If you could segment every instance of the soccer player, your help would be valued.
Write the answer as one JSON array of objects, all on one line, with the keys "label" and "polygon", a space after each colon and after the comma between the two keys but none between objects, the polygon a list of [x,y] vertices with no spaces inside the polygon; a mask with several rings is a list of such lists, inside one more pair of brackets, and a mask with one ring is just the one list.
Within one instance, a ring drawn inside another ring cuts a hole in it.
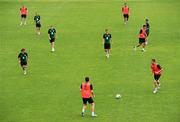
[{"label": "soccer player", "polygon": [[111,44],[112,40],[112,36],[111,35],[108,31],[108,29],[105,29],[105,34],[103,34],[103,41],[105,53],[107,58],[109,58],[110,54]]},{"label": "soccer player", "polygon": [[21,51],[18,56],[19,63],[21,66],[23,70],[24,74],[25,76],[27,72],[26,71],[28,60],[28,54],[26,52],[25,48],[22,48]]},{"label": "soccer player", "polygon": [[34,20],[36,24],[36,32],[39,36],[40,34],[40,29],[41,27],[40,18],[41,20],[40,16],[41,15],[39,15],[36,13],[35,12]]},{"label": "soccer player", "polygon": [[84,117],[84,114],[87,107],[87,103],[91,104],[91,107],[92,117],[96,117],[97,116],[94,112],[95,106],[95,104],[92,98],[92,96],[95,97],[95,95],[93,91],[93,87],[89,80],[89,77],[85,77],[85,82],[82,83],[80,87],[80,90],[83,102],[82,117]]},{"label": "soccer player", "polygon": [[155,59],[152,59],[151,62],[151,68],[152,72],[154,75],[154,88],[153,93],[157,93],[157,91],[160,87],[160,83],[159,78],[161,77],[161,73],[163,69],[161,67],[159,64],[157,64]]},{"label": "soccer player", "polygon": [[136,50],[136,48],[142,46],[142,52],[143,52],[146,50],[144,49],[146,45],[146,36],[147,38],[146,29],[146,25],[143,25],[143,28],[140,29],[139,36],[139,44],[136,46],[134,46],[134,50]]},{"label": "soccer player", "polygon": [[148,19],[145,19],[146,31],[147,38],[146,39],[146,46],[148,43],[148,39],[147,39],[149,35],[150,30],[150,26],[149,21]]},{"label": "soccer player", "polygon": [[49,31],[48,29],[48,34],[49,40],[51,44],[51,51],[54,52],[55,50],[54,46],[55,44],[54,45],[55,41],[56,33],[56,29],[52,26],[51,25]]},{"label": "soccer player", "polygon": [[124,23],[127,24],[129,17],[129,6],[128,8],[127,3],[124,3],[124,6],[122,7],[122,11],[124,19]]},{"label": "soccer player", "polygon": [[150,27],[149,20],[147,19],[145,19],[146,31],[147,36],[149,36]]},{"label": "soccer player", "polygon": [[26,7],[24,5],[20,8],[21,20],[21,21],[20,25],[24,25],[22,24],[26,25],[26,20],[28,11]]}]

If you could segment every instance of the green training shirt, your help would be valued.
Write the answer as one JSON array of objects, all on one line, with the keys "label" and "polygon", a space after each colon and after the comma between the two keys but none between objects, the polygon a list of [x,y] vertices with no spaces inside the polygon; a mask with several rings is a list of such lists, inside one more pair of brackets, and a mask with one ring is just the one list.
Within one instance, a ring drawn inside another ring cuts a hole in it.
[{"label": "green training shirt", "polygon": [[25,51],[25,53],[20,52],[22,53],[19,53],[18,58],[19,58],[21,62],[27,62],[28,56],[28,55]]},{"label": "green training shirt", "polygon": [[35,20],[36,24],[40,24],[40,17],[41,16],[37,15],[34,17],[34,22]]},{"label": "green training shirt", "polygon": [[107,33],[109,34],[105,33],[103,36],[104,42],[106,43],[110,43],[111,37],[112,39],[111,34]]},{"label": "green training shirt", "polygon": [[48,31],[48,35],[49,34],[51,39],[54,39],[55,38],[56,30],[54,28],[50,28]]}]

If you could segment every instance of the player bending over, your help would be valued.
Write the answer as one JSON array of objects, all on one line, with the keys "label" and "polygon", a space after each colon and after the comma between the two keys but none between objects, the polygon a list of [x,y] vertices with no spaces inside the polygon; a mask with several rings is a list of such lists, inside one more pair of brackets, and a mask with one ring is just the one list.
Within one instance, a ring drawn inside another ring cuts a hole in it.
[{"label": "player bending over", "polygon": [[28,11],[26,7],[23,5],[20,9],[21,18],[21,22],[20,25],[26,25],[26,20]]},{"label": "player bending over", "polygon": [[148,38],[150,31],[150,27],[149,20],[147,19],[145,19],[146,31],[147,36],[146,39],[146,46],[148,43]]},{"label": "player bending over", "polygon": [[89,80],[89,77],[86,77],[85,80],[86,81],[82,83],[80,87],[80,90],[83,102],[82,117],[84,117],[84,114],[87,107],[87,103],[91,104],[91,107],[92,117],[96,117],[97,116],[94,112],[95,106],[95,104],[91,96],[95,97],[95,95],[93,91],[93,87]]},{"label": "player bending over", "polygon": [[123,8],[122,6],[122,11],[124,19],[124,23],[127,24],[129,17],[129,8],[125,2]]},{"label": "player bending over", "polygon": [[48,31],[48,36],[51,46],[51,51],[54,52],[55,50],[54,46],[55,46],[54,42],[55,44],[56,31],[56,29],[52,26],[50,26],[50,29]]},{"label": "player bending over", "polygon": [[25,48],[22,48],[21,51],[18,56],[19,63],[23,70],[24,74],[25,76],[27,72],[26,71],[28,60],[28,54],[26,52]]},{"label": "player bending over", "polygon": [[151,64],[151,69],[154,76],[154,82],[153,80],[154,84],[154,88],[153,93],[157,93],[157,90],[160,89],[160,83],[159,78],[160,80],[162,70],[163,70],[159,64],[157,64],[155,59],[152,59]]},{"label": "player bending over", "polygon": [[112,36],[111,35],[108,31],[108,28],[107,30],[106,28],[105,33],[103,36],[103,41],[105,53],[106,57],[109,58],[110,54],[111,44],[112,40]]},{"label": "player bending over", "polygon": [[146,51],[145,50],[146,42],[147,33],[146,35],[146,25],[143,25],[143,28],[140,29],[139,36],[139,44],[136,46],[134,46],[134,50],[136,50],[136,48],[142,46],[142,52]]},{"label": "player bending over", "polygon": [[40,18],[41,20],[40,16],[40,14],[39,16],[36,12],[34,18],[34,19],[36,26],[36,32],[39,36],[40,34],[40,29],[41,27]]}]

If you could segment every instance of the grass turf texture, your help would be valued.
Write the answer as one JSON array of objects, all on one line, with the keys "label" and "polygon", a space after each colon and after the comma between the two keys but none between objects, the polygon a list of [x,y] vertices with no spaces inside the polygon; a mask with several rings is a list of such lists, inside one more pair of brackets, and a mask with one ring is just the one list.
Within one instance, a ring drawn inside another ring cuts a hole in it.
[{"label": "grass turf texture", "polygon": [[[0,2],[1,15],[0,24],[0,64],[1,68],[0,73],[0,122],[82,122],[86,121],[91,122],[117,122],[121,121],[154,122],[176,122],[180,121],[180,107],[179,74],[180,50],[179,45],[180,33],[179,22],[180,0],[154,0],[130,1],[128,2],[131,12],[129,24],[124,26],[121,11],[122,1],[106,0],[80,0],[82,1],[74,0],[69,1],[33,0],[20,2],[16,0],[12,1],[4,1]],[[85,76],[90,76],[91,80],[94,85],[96,108],[96,112],[99,116],[96,118],[90,118],[90,106],[88,109],[84,118],[80,117],[82,103],[79,91],[79,87]],[[150,20],[151,30],[147,51],[143,55],[139,50],[135,52],[131,49],[138,41],[137,36],[139,30],[147,16]],[[150,60],[155,57],[164,69],[163,77],[161,78],[162,84],[160,91],[156,94],[152,94],[152,76],[150,70]],[[102,35],[105,28],[109,28],[113,38],[112,53],[111,58],[107,60],[104,55],[102,41]],[[17,55],[22,47],[26,48],[29,55],[29,62],[28,75],[24,76],[17,61]],[[57,28],[56,52],[51,54],[47,33],[48,25],[53,25]],[[27,25],[20,27],[19,9],[22,3],[28,7],[29,12]],[[35,28],[33,18],[36,11],[41,15],[42,29],[42,35],[39,36],[35,35]],[[115,94],[119,92],[122,96],[122,100],[115,100]]]}]

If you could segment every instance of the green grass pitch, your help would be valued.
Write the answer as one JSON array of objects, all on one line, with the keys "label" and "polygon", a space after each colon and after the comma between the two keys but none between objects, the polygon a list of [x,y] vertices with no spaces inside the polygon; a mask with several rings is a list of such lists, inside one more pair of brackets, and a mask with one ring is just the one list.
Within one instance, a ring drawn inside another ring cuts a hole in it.
[{"label": "green grass pitch", "polygon": [[[180,77],[179,73],[180,51],[180,18],[179,14],[180,8],[180,0],[129,0],[128,4],[130,8],[130,19],[128,24],[124,26],[121,10],[124,1],[116,0],[1,0],[0,3],[0,96],[0,122],[180,122]],[[81,116],[82,103],[79,91],[79,87],[85,76],[89,76],[94,86],[96,107],[97,118],[92,119],[89,106],[83,119]],[[143,55],[139,49],[135,52],[132,50],[134,45],[138,43],[138,32],[146,17],[150,20],[151,29],[147,51]],[[150,69],[150,59],[155,57],[165,70],[161,79],[161,90],[156,94],[152,93],[153,84],[152,83],[152,75]],[[102,41],[102,35],[107,27],[113,38],[112,53],[111,58],[107,60],[104,55]],[[27,76],[23,75],[17,60],[17,55],[22,47],[26,48],[29,55],[29,66]],[[57,36],[55,48],[56,52],[51,54],[47,32],[49,25],[54,25],[57,30]],[[27,25],[23,27],[19,26],[20,22],[19,10],[23,2],[29,11]],[[35,33],[35,27],[33,18],[36,11],[41,15],[42,33],[39,37]],[[122,100],[116,100],[115,96],[119,92],[122,96]]]}]

